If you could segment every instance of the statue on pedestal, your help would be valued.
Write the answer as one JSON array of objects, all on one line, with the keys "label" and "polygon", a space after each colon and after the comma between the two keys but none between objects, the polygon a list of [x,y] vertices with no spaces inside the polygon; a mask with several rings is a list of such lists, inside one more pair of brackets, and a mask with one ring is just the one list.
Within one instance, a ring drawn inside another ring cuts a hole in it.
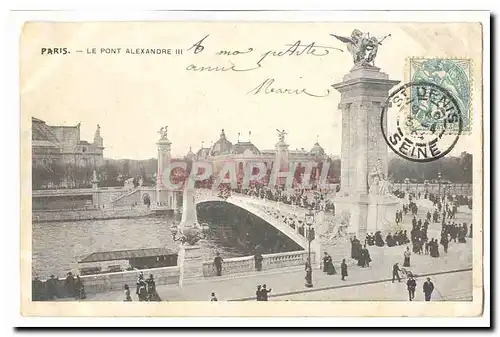
[{"label": "statue on pedestal", "polygon": [[276,129],[276,130],[278,133],[278,137],[280,142],[285,142],[285,136],[287,133],[284,129],[282,130]]},{"label": "statue on pedestal", "polygon": [[159,133],[162,140],[167,140],[168,138],[167,139],[168,126],[164,126],[163,128],[162,126],[158,132]]},{"label": "statue on pedestal", "polygon": [[386,178],[382,170],[382,164],[380,159],[378,159],[376,166],[373,167],[372,172],[368,174],[369,195],[388,195],[390,191],[390,184]]},{"label": "statue on pedestal", "polygon": [[352,54],[353,60],[355,67],[374,67],[374,61],[377,55],[378,49],[384,40],[392,34],[389,34],[380,39],[373,37],[375,36],[370,37],[369,33],[364,33],[357,29],[354,29],[350,37],[336,36],[338,35],[330,34],[330,35],[345,43],[346,43],[348,51]]}]

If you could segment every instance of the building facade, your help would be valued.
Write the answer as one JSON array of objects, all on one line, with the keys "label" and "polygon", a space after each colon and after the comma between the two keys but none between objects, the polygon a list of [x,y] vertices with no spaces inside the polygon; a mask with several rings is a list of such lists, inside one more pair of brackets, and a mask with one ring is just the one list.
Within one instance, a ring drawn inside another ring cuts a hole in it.
[{"label": "building facade", "polygon": [[80,139],[80,123],[75,126],[55,126],[49,125],[44,121],[36,118],[32,118],[32,161],[33,167],[41,165],[46,166],[53,164],[70,164],[79,167],[100,167],[103,163],[103,154],[104,148],[103,143],[103,139],[100,134],[100,127],[98,124],[94,136],[93,143]]},{"label": "building facade", "polygon": [[[264,150],[258,149],[250,140],[242,141],[238,140],[234,145],[227,137],[223,128],[218,140],[209,147],[202,146],[195,154],[191,150],[186,154],[185,159],[190,160],[208,161],[213,164],[214,172],[218,172],[223,167],[226,162],[231,161],[236,162],[237,175],[241,175],[245,166],[248,162],[255,161],[265,162],[269,173],[274,163],[279,162],[281,166],[287,166],[291,162],[314,162],[320,164],[330,159],[317,140],[310,150],[304,149],[300,149],[290,150],[283,137],[276,145],[274,149]],[[313,169],[311,177],[319,176],[319,170]]]}]

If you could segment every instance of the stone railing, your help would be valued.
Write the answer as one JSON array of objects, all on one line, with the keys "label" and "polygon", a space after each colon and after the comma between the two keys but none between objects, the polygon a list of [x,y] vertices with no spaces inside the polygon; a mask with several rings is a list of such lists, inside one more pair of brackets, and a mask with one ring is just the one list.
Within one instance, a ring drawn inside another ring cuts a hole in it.
[{"label": "stone railing", "polygon": [[[263,255],[262,266],[262,270],[267,270],[276,269],[293,266],[305,265],[308,257],[307,251],[295,251],[293,252],[288,252],[272,254],[267,254]],[[246,256],[248,257],[243,257],[224,259],[222,271],[222,275],[245,273],[256,271],[254,256]],[[203,264],[203,273],[204,277],[211,277],[216,275],[215,267],[212,261],[205,261]],[[311,251],[311,260],[314,265],[315,261],[315,253]]]},{"label": "stone railing", "polygon": [[404,192],[423,193],[427,192],[437,194],[439,191],[453,194],[464,195],[472,195],[472,184],[463,184],[453,183],[449,184],[441,183],[442,184],[434,183],[425,184],[423,183],[411,183],[407,184],[403,182],[401,183],[393,183],[393,190],[398,190]]},{"label": "stone railing", "polygon": [[91,188],[86,188],[84,189],[54,189],[36,190],[32,190],[32,196],[36,197],[37,196],[49,196],[68,195],[72,195],[91,194],[94,190]]},{"label": "stone railing", "polygon": [[[135,293],[135,287],[139,272],[142,271],[146,279],[151,274],[153,274],[156,285],[179,284],[180,267],[176,266],[172,267],[168,267],[149,269],[129,271],[91,275],[82,276],[80,277],[85,289],[86,294],[93,294],[114,291],[124,290],[124,286],[125,284],[129,285],[132,293]],[[69,295],[65,287],[65,279],[63,278],[57,280],[57,296],[60,298],[68,297]],[[46,295],[46,284],[44,281],[42,287],[37,295],[43,299]]]}]

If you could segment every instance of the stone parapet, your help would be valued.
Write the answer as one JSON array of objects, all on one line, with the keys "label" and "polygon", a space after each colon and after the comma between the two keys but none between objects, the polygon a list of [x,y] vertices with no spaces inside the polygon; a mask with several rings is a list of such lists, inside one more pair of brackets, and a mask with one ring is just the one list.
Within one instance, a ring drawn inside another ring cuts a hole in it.
[{"label": "stone parapet", "polygon": [[[305,265],[308,257],[308,251],[295,251],[293,252],[289,252],[263,255],[262,270],[267,270],[283,268],[293,266]],[[254,256],[246,256],[248,257],[243,257],[224,259],[222,273],[224,275],[246,273],[256,271],[255,266]],[[212,261],[205,261],[203,264],[203,277],[211,277],[216,276],[216,271]],[[315,263],[315,252],[311,251],[311,260],[314,265]]]}]

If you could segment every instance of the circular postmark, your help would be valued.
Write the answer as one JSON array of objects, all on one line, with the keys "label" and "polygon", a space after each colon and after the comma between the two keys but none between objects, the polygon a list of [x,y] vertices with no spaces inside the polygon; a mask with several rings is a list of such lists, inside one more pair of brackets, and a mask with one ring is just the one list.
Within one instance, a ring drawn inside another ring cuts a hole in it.
[{"label": "circular postmark", "polygon": [[416,162],[430,162],[443,157],[449,153],[457,143],[463,128],[460,106],[456,99],[449,91],[434,83],[423,81],[417,81],[405,84],[392,91],[382,109],[380,120],[383,137],[390,148],[398,155],[408,160]]}]

